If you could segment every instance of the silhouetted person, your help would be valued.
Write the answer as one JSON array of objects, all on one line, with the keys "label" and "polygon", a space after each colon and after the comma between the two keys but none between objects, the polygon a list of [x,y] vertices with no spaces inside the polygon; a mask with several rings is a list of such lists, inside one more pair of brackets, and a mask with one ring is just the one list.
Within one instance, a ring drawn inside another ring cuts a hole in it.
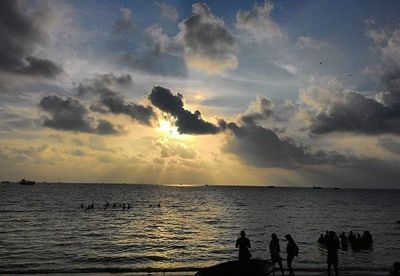
[{"label": "silhouetted person", "polygon": [[367,247],[371,246],[373,242],[373,240],[372,236],[369,231],[364,231],[362,238],[365,243]]},{"label": "silhouetted person", "polygon": [[324,238],[323,234],[320,234],[320,237],[318,239],[318,243],[323,244],[324,242]]},{"label": "silhouetted person", "polygon": [[160,207],[161,207],[161,204],[159,202],[157,206]]},{"label": "silhouetted person", "polygon": [[393,265],[393,269],[391,270],[389,275],[392,276],[400,276],[400,262],[395,262]]},{"label": "silhouetted person", "polygon": [[116,203],[113,203],[113,208],[116,208]]},{"label": "silhouetted person", "polygon": [[282,259],[280,255],[281,249],[280,251],[279,239],[278,239],[276,234],[274,232],[271,236],[271,240],[269,246],[269,248],[271,256],[271,262],[272,262],[274,266],[273,275],[275,275],[275,263],[278,263],[282,274],[282,276],[284,276],[283,266],[282,263]]},{"label": "silhouetted person", "polygon": [[287,239],[288,243],[286,248],[287,258],[287,265],[289,269],[289,276],[293,276],[295,275],[292,267],[292,263],[295,256],[298,256],[299,249],[297,245],[294,241],[290,234],[288,234],[284,237]]},{"label": "silhouetted person", "polygon": [[238,248],[239,248],[239,260],[242,261],[249,260],[251,257],[252,256],[249,250],[249,248],[251,248],[250,240],[245,236],[245,231],[242,230],[240,233],[240,237],[237,239],[235,247]]},{"label": "silhouetted person", "polygon": [[343,233],[339,236],[340,240],[341,248],[343,251],[346,251],[348,247],[348,239],[346,235],[345,236],[345,232],[341,232]]},{"label": "silhouetted person", "polygon": [[131,208],[131,207],[129,203],[127,205],[128,210],[129,209]]},{"label": "silhouetted person", "polygon": [[335,271],[335,275],[337,276],[338,274],[338,258],[337,249],[341,248],[340,247],[340,243],[339,240],[336,236],[335,231],[330,231],[329,234],[327,241],[327,249],[328,253],[327,258],[327,268],[328,276],[330,276],[331,265],[332,266],[333,265]]},{"label": "silhouetted person", "polygon": [[84,208],[84,204],[82,203],[80,207],[80,208]]},{"label": "silhouetted person", "polygon": [[351,243],[355,242],[356,238],[355,234],[351,231],[349,233],[348,239],[350,243]]},{"label": "silhouetted person", "polygon": [[126,208],[125,202],[123,205],[123,210],[127,209]]}]

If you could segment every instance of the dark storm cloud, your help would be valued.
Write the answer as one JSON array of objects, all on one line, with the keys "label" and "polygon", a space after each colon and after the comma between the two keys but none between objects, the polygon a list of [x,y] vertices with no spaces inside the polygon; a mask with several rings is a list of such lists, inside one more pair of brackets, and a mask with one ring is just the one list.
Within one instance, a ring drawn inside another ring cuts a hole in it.
[{"label": "dark storm cloud", "polygon": [[39,104],[40,108],[50,114],[50,117],[44,118],[43,126],[59,130],[77,131],[82,132],[103,134],[101,135],[110,134],[116,134],[118,132],[111,123],[105,120],[100,120],[97,122],[90,114],[86,107],[78,100],[70,97],[65,100],[57,96],[44,96]]},{"label": "dark storm cloud", "polygon": [[35,57],[34,52],[37,46],[44,43],[44,34],[40,28],[38,16],[44,16],[35,14],[31,16],[22,13],[20,9],[20,1],[14,0],[5,0],[0,2],[0,71],[29,76],[38,76],[48,78],[53,78],[62,72],[62,68],[58,65],[51,61],[46,59]]},{"label": "dark storm cloud", "polygon": [[159,86],[155,86],[148,97],[153,105],[160,109],[160,110],[169,114],[173,116],[176,120],[175,124],[178,128],[178,132],[182,134],[215,134],[219,132],[220,128],[214,124],[204,121],[201,117],[201,113],[197,110],[193,113],[185,109],[184,110],[183,95],[179,93],[173,95],[170,90]]},{"label": "dark storm cloud", "polygon": [[154,25],[149,27],[145,30],[146,34],[146,51],[139,53],[129,53],[125,54],[120,58],[119,62],[121,65],[134,70],[155,75],[182,77],[187,77],[187,69],[186,64],[182,56],[182,48],[171,38],[164,34],[162,29],[159,25]]},{"label": "dark storm cloud", "polygon": [[225,26],[224,21],[216,17],[205,3],[196,3],[192,5],[192,15],[179,24],[180,32],[177,37],[184,49],[187,59],[196,58],[200,58],[211,60],[215,63],[228,63],[231,68],[233,63],[237,63],[236,56],[235,56],[237,48],[236,41]]},{"label": "dark storm cloud", "polygon": [[105,75],[100,75],[92,79],[88,79],[78,85],[77,90],[79,98],[80,97],[90,98],[94,96],[96,98],[95,102],[91,104],[90,109],[95,112],[102,113],[124,114],[142,124],[151,125],[152,118],[155,118],[155,114],[152,107],[139,104],[132,101],[125,100],[122,95],[114,91],[114,89],[125,88],[130,88],[133,84],[133,82],[130,75],[125,75],[117,76],[113,74],[103,74]]},{"label": "dark storm cloud", "polygon": [[232,131],[232,136],[225,148],[226,151],[236,154],[240,157],[247,163],[253,166],[260,167],[273,167],[294,168],[298,166],[318,164],[322,165],[340,163],[346,163],[348,158],[338,153],[331,151],[329,152],[320,150],[314,151],[310,148],[296,143],[293,139],[287,138],[281,138],[272,130],[253,124],[244,124],[240,126],[234,123],[228,123],[227,128]]},{"label": "dark storm cloud", "polygon": [[340,101],[334,101],[322,111],[318,113],[315,117],[311,119],[311,132],[315,134],[323,134],[333,132],[352,132],[372,135],[386,133],[400,134],[400,104],[394,104],[391,106],[386,106],[372,99],[367,98],[358,93],[352,92],[343,93],[343,99]]},{"label": "dark storm cloud", "polygon": [[138,121],[139,123],[147,125],[151,125],[151,121],[155,116],[152,106],[146,106],[138,104],[133,102],[127,101],[112,91],[103,91],[103,92],[98,101],[91,109],[98,112],[103,113],[110,112],[114,114],[124,114],[130,116],[134,120]]},{"label": "dark storm cloud", "polygon": [[117,76],[112,73],[107,74],[102,74],[90,79],[86,79],[79,84],[77,88],[78,96],[83,97],[95,95],[100,95],[107,92],[111,89],[124,89],[132,87],[134,83],[130,75],[129,74]]}]

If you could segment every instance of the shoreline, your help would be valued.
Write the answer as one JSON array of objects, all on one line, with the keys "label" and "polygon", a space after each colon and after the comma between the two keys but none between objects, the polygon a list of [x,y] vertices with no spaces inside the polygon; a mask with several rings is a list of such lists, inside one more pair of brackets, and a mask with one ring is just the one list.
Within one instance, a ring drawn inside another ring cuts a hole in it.
[{"label": "shoreline", "polygon": [[[28,271],[0,271],[0,275],[69,275],[78,276],[91,275],[112,276],[112,275],[135,276],[192,276],[196,274],[199,270],[190,268],[187,270],[180,270],[172,271],[174,270],[166,271],[168,270],[160,271],[153,271],[149,270],[135,271],[122,270],[118,271],[117,269],[108,270],[106,269],[102,270],[70,271],[59,271],[61,270],[54,271],[44,270]],[[369,271],[357,270],[339,270],[339,275],[344,276],[380,276],[389,275],[390,270]],[[327,275],[326,270],[318,269],[303,269],[298,270],[294,270],[296,276],[323,276]],[[279,271],[275,269],[276,275],[280,275]],[[288,270],[284,269],[286,275],[288,274]]]}]

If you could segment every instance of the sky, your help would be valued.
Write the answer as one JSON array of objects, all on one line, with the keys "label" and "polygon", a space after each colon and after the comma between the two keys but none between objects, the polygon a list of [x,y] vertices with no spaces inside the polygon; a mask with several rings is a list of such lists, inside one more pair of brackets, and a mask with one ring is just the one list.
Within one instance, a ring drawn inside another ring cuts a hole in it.
[{"label": "sky", "polygon": [[180,1],[176,0],[134,1],[22,1],[0,0],[0,179],[16,181],[22,178],[51,182],[95,182],[120,183],[309,186],[367,188],[400,188],[400,2],[396,1],[324,1]]}]

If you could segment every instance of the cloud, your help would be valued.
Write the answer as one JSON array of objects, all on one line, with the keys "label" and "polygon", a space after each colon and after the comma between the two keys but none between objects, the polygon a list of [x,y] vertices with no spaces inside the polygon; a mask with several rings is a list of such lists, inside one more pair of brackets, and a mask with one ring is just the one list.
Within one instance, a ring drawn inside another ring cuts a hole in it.
[{"label": "cloud", "polygon": [[13,74],[36,77],[53,78],[60,74],[64,69],[52,61],[41,57],[35,56],[35,52],[38,46],[45,45],[46,38],[42,21],[46,15],[39,13],[31,13],[29,16],[21,11],[21,1],[5,0],[0,2],[0,71]]},{"label": "cloud", "polygon": [[124,114],[129,116],[140,123],[146,125],[151,125],[151,121],[155,116],[152,106],[146,106],[129,101],[127,101],[121,96],[112,91],[109,91],[102,93],[99,100],[92,108],[93,111],[104,113],[110,112],[114,114]]},{"label": "cloud", "polygon": [[159,8],[162,16],[167,19],[173,22],[176,22],[178,19],[178,13],[175,7],[172,6],[167,4],[164,2],[156,2],[157,7]]},{"label": "cloud", "polygon": [[168,113],[176,119],[175,124],[177,127],[177,131],[182,134],[215,134],[221,131],[219,127],[209,122],[205,121],[201,118],[201,114],[199,110],[197,110],[193,113],[185,109],[184,110],[183,95],[179,93],[174,95],[170,90],[159,86],[155,86],[148,97],[152,104],[159,109],[164,112]]},{"label": "cloud", "polygon": [[192,159],[196,158],[196,152],[192,149],[188,148],[184,145],[180,143],[177,143],[170,141],[167,143],[156,143],[156,145],[160,150],[160,158],[168,158],[177,156],[184,159]]},{"label": "cloud", "polygon": [[169,37],[165,34],[160,26],[156,25],[153,25],[145,29],[145,33],[147,37],[147,41],[146,50],[142,53],[129,53],[125,54],[120,58],[119,62],[122,66],[139,71],[156,75],[180,77],[187,77],[187,69],[185,61],[182,56],[182,50],[181,46],[177,44],[175,40]]},{"label": "cloud", "polygon": [[373,21],[369,21],[367,24],[367,34],[374,42],[373,48],[377,51],[381,60],[382,64],[379,64],[376,68],[377,73],[381,75],[382,80],[385,90],[377,94],[375,99],[387,106],[393,106],[400,102],[400,29],[390,31],[389,29],[380,27]]},{"label": "cloud", "polygon": [[92,96],[93,94],[100,95],[105,92],[112,89],[124,89],[132,87],[134,84],[132,79],[129,74],[117,76],[112,73],[107,74],[100,74],[95,76],[95,77],[83,80],[77,87],[78,96],[81,97]]},{"label": "cloud", "polygon": [[293,168],[304,165],[314,165],[318,164],[322,165],[340,163],[345,163],[348,161],[347,157],[338,153],[333,151],[329,152],[320,150],[315,151],[309,147],[298,144],[291,138],[280,138],[273,130],[252,124],[244,124],[240,126],[235,123],[230,123],[226,126],[233,134],[229,137],[228,142],[225,146],[225,151],[236,154],[250,165],[258,167],[272,167]]},{"label": "cloud", "polygon": [[386,150],[391,153],[397,156],[400,154],[400,143],[398,139],[395,139],[391,137],[379,137],[378,140],[378,145]]},{"label": "cloud", "polygon": [[373,99],[369,99],[358,93],[352,92],[344,93],[342,102],[336,102],[331,105],[328,110],[320,112],[313,123],[312,132],[314,133],[321,134],[334,131],[344,131],[357,132],[367,134],[391,133],[400,134],[400,105],[392,107],[387,107],[377,102]]},{"label": "cloud", "polygon": [[300,96],[300,100],[304,108],[303,111],[308,114],[309,125],[310,132],[318,135],[334,132],[348,132],[372,135],[387,133],[400,134],[400,104],[396,104],[391,106],[386,106],[379,102],[354,91],[348,91],[344,90],[341,84],[335,80],[330,81],[323,77],[320,84],[316,84],[302,90]]},{"label": "cloud", "polygon": [[49,147],[46,143],[38,146],[31,146],[23,148],[11,147],[0,147],[0,159],[3,160],[13,162],[13,163],[18,162],[32,162],[34,163],[43,162],[43,158],[42,154],[49,149]]},{"label": "cloud", "polygon": [[179,24],[180,31],[177,36],[177,41],[183,46],[186,62],[189,67],[201,70],[211,74],[220,73],[227,69],[237,68],[238,62],[236,55],[237,49],[237,45],[235,40],[226,27],[224,21],[213,14],[208,6],[204,3],[196,3],[192,5],[192,15]]},{"label": "cloud", "polygon": [[252,10],[248,11],[238,11],[236,15],[236,27],[237,29],[245,32],[249,35],[250,39],[256,42],[266,42],[272,44],[286,39],[286,35],[282,31],[277,23],[275,23],[271,16],[271,13],[274,8],[272,3],[268,1],[265,1],[264,5],[259,5],[255,4]]},{"label": "cloud", "polygon": [[9,111],[5,109],[0,108],[0,132],[11,132],[17,130],[30,130],[37,129],[37,127],[41,125],[41,122],[35,118],[31,118],[23,116],[23,115],[16,111]]},{"label": "cloud", "polygon": [[77,131],[81,132],[102,134],[102,135],[119,133],[109,121],[101,120],[96,121],[94,117],[92,117],[86,107],[79,100],[69,97],[65,100],[55,95],[53,96],[46,96],[41,99],[39,106],[42,110],[50,114],[50,117],[46,117],[43,122],[43,126],[59,130]]},{"label": "cloud", "polygon": [[115,22],[113,25],[113,29],[117,32],[122,33],[133,33],[135,30],[134,24],[133,24],[131,16],[131,11],[127,8],[121,8],[122,17],[116,21]]},{"label": "cloud", "polygon": [[130,75],[125,75],[117,76],[113,74],[105,74],[103,75],[99,75],[92,79],[87,79],[78,85],[77,90],[79,97],[95,97],[95,101],[90,106],[91,111],[102,113],[123,114],[140,123],[146,125],[151,125],[151,122],[155,115],[152,107],[139,104],[132,101],[125,100],[122,95],[113,90],[115,89],[124,88],[128,88],[132,86],[133,82]]}]

